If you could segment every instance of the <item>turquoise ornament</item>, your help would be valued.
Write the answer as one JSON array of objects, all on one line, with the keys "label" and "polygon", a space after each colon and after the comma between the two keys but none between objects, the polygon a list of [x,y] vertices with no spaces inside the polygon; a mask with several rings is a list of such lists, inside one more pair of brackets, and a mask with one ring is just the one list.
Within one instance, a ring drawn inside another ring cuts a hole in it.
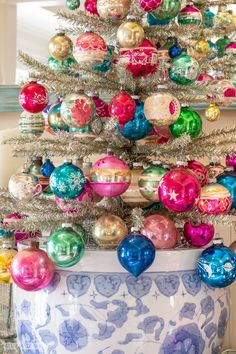
[{"label": "turquoise ornament", "polygon": [[192,83],[196,81],[199,75],[199,71],[200,69],[198,61],[194,58],[184,53],[183,54],[175,58],[174,59],[172,63],[169,71],[169,75],[170,79],[178,84],[183,85],[187,85]]},{"label": "turquoise ornament", "polygon": [[234,172],[233,168],[229,168],[225,170],[225,172],[217,177],[217,183],[221,184],[222,185],[226,188],[227,188],[231,196],[232,200],[232,206],[231,208],[235,209],[236,207],[236,172]]},{"label": "turquoise ornament", "polygon": [[151,26],[158,25],[162,26],[167,25],[170,23],[170,20],[166,19],[168,20],[162,19],[164,20],[160,19],[157,19],[154,14],[150,13],[148,13],[147,16],[147,21],[150,27]]},{"label": "turquoise ornament", "polygon": [[201,132],[202,130],[202,120],[199,114],[196,112],[187,107],[183,107],[181,110],[179,118],[171,125],[170,126],[170,130],[173,137],[178,138],[182,135],[185,134],[189,135],[193,138],[197,137]]},{"label": "turquoise ornament", "polygon": [[43,164],[40,169],[41,174],[45,177],[50,177],[55,168],[55,167],[51,161],[49,160],[51,159],[46,159],[46,160]]},{"label": "turquoise ornament", "polygon": [[52,57],[51,56],[48,60],[48,65],[50,69],[57,70],[61,72],[63,72],[69,70],[70,66],[74,63],[76,63],[75,59],[73,58],[69,58],[65,60],[58,60]]},{"label": "turquoise ornament", "polygon": [[58,197],[64,199],[73,199],[81,195],[85,186],[86,182],[85,177],[81,169],[70,162],[65,162],[64,164],[54,169],[54,170],[50,177],[50,187],[53,193]]},{"label": "turquoise ornament", "polygon": [[214,25],[214,20],[215,14],[211,11],[208,9],[203,13],[203,20],[206,27],[207,28],[212,28]]},{"label": "turquoise ornament", "polygon": [[53,132],[62,131],[69,132],[69,126],[62,120],[61,113],[61,102],[60,102],[56,104],[52,106],[53,107],[49,110],[48,117],[48,125]]},{"label": "turquoise ornament", "polygon": [[92,70],[99,71],[104,73],[108,71],[111,67],[113,58],[112,53],[112,46],[108,45],[107,48],[107,52],[106,57],[103,62],[99,65],[95,66],[92,67]]},{"label": "turquoise ornament", "polygon": [[181,8],[181,0],[163,0],[161,4],[157,9],[158,10],[153,11],[152,14],[156,19],[163,20],[170,20],[177,16]]}]

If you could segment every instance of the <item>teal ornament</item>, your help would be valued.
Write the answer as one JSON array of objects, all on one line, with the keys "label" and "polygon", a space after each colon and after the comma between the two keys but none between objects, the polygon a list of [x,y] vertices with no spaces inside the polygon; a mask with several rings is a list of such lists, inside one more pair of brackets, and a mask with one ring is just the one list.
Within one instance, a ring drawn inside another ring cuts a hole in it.
[{"label": "teal ornament", "polygon": [[174,59],[172,63],[169,71],[169,75],[170,79],[178,84],[183,85],[187,85],[192,83],[196,81],[199,75],[199,71],[200,69],[198,61],[194,58],[184,53],[183,54],[175,58]]},{"label": "teal ornament", "polygon": [[80,234],[75,231],[70,225],[64,224],[61,228],[57,228],[50,236],[47,241],[46,248],[48,255],[57,266],[62,267],[70,267],[78,263],[82,257],[84,253],[85,248],[85,244],[83,239]]},{"label": "teal ornament", "polygon": [[69,126],[62,120],[61,113],[61,102],[60,102],[56,104],[52,106],[53,107],[49,110],[48,117],[48,125],[53,132],[62,131],[69,132]]},{"label": "teal ornament", "polygon": [[204,250],[200,256],[198,260],[197,266],[199,275],[202,281],[208,285],[214,288],[221,288],[226,287],[234,282],[236,275],[236,256],[234,252],[229,248],[224,245],[221,239],[215,239],[212,246]]},{"label": "teal ornament", "polygon": [[50,177],[55,168],[55,167],[51,161],[49,160],[51,159],[46,159],[46,160],[43,164],[40,169],[41,173],[44,177]]},{"label": "teal ornament", "polygon": [[66,0],[66,5],[69,10],[77,10],[79,8],[80,4],[80,0]]},{"label": "teal ornament", "polygon": [[236,207],[236,171],[235,173],[232,167],[232,169],[230,168],[228,169],[226,168],[225,172],[217,177],[217,183],[221,184],[222,185],[226,188],[227,188],[231,196],[232,200],[232,206],[231,208],[235,209]]},{"label": "teal ornament", "polygon": [[223,36],[225,37],[218,39],[215,43],[216,48],[217,52],[217,56],[219,57],[223,57],[225,54],[226,46],[231,43],[231,41],[227,36]]},{"label": "teal ornament", "polygon": [[121,128],[120,124],[117,125],[117,129],[121,134],[122,136],[130,140],[139,140],[144,138],[152,131],[153,127],[153,126],[146,118],[144,114],[144,104],[141,100],[137,99],[135,100],[136,104],[136,111],[134,117],[122,127]]},{"label": "teal ornament", "polygon": [[208,9],[203,13],[203,20],[206,27],[207,28],[212,28],[214,25],[214,20],[215,14],[211,11]]},{"label": "teal ornament", "polygon": [[182,107],[181,110],[180,115],[176,121],[171,125],[170,126],[170,130],[173,137],[178,138],[182,135],[185,134],[189,135],[193,138],[195,138],[201,133],[202,129],[202,120],[199,114],[196,112],[187,107]]},{"label": "teal ornament", "polygon": [[143,235],[135,232],[131,232],[128,236],[123,239],[117,249],[117,253],[120,264],[130,273],[136,277],[137,277],[150,267],[153,262],[155,258],[155,248],[153,244],[150,239]]},{"label": "teal ornament", "polygon": [[50,177],[50,187],[53,193],[58,197],[64,199],[73,199],[81,195],[85,186],[86,182],[85,177],[81,169],[70,162],[65,162],[62,166],[56,167]]},{"label": "teal ornament", "polygon": [[148,13],[147,16],[147,21],[150,27],[151,26],[158,25],[163,26],[168,25],[170,22],[170,20],[166,19],[168,20],[157,19],[152,13]]},{"label": "teal ornament", "polygon": [[63,72],[69,70],[70,66],[74,63],[76,63],[76,60],[73,58],[69,58],[65,60],[58,60],[52,57],[51,56],[48,60],[48,65],[50,69],[57,70],[61,72]]},{"label": "teal ornament", "polygon": [[112,52],[112,46],[108,45],[107,48],[107,52],[106,57],[103,62],[99,65],[95,66],[92,67],[92,70],[99,71],[104,73],[108,71],[111,67],[113,59]]},{"label": "teal ornament", "polygon": [[163,20],[170,20],[177,16],[181,8],[181,0],[163,0],[161,4],[156,10],[152,12],[152,14],[156,19]]},{"label": "teal ornament", "polygon": [[178,42],[177,41],[169,48],[168,53],[170,57],[171,59],[172,57],[172,59],[181,55],[182,54],[182,50]]}]

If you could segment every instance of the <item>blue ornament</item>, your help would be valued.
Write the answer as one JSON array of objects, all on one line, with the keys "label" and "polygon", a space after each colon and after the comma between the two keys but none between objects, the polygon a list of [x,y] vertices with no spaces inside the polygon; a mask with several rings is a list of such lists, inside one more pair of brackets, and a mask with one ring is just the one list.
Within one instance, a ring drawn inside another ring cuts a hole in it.
[{"label": "blue ornament", "polygon": [[151,266],[155,258],[155,248],[153,244],[150,239],[143,235],[142,235],[135,232],[130,234],[122,240],[120,244],[117,249],[118,259],[122,266],[129,272],[136,277],[138,276]]},{"label": "blue ornament", "polygon": [[215,14],[211,11],[208,9],[204,12],[203,17],[204,23],[207,28],[212,28],[214,25],[214,20]]},{"label": "blue ornament", "polygon": [[95,66],[92,67],[92,71],[93,70],[99,71],[104,73],[108,71],[111,67],[113,58],[112,55],[112,46],[108,45],[107,48],[107,53],[106,57],[103,62],[99,65]]},{"label": "blue ornament", "polygon": [[51,161],[49,160],[51,159],[46,159],[46,160],[43,164],[40,169],[41,173],[44,177],[50,177],[55,168],[55,167]]},{"label": "blue ornament", "polygon": [[182,54],[182,50],[178,43],[179,42],[175,42],[169,49],[168,53],[170,57],[170,58],[174,58]]},{"label": "blue ornament", "polygon": [[228,171],[226,170],[225,172],[217,177],[217,182],[227,188],[230,193],[232,200],[232,206],[231,208],[235,209],[236,207],[236,173],[233,171],[232,170]]},{"label": "blue ornament", "polygon": [[130,140],[139,140],[144,138],[152,131],[153,127],[153,126],[146,118],[144,114],[144,104],[141,100],[137,99],[135,100],[136,104],[136,111],[134,117],[129,122],[125,124],[123,128],[122,128],[119,123],[117,126],[117,130],[121,133],[121,135]]},{"label": "blue ornament", "polygon": [[81,169],[70,162],[65,162],[64,164],[54,169],[50,177],[50,187],[53,193],[60,198],[67,199],[73,199],[81,195],[85,186],[86,182],[85,177]]},{"label": "blue ornament", "polygon": [[212,246],[204,250],[200,256],[198,260],[198,269],[199,275],[202,281],[208,285],[215,288],[222,288],[232,284],[236,277],[236,256],[234,252],[230,249],[224,245],[221,239],[215,239]]},{"label": "blue ornament", "polygon": [[157,25],[162,25],[160,26],[167,25],[170,23],[170,20],[165,20],[157,19],[152,13],[148,13],[147,16],[147,21],[150,26]]}]

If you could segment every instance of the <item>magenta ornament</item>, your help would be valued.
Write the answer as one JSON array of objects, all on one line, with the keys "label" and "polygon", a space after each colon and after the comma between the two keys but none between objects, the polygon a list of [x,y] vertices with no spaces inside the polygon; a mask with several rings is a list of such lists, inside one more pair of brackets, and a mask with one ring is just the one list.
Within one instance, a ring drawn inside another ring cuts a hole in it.
[{"label": "magenta ornament", "polygon": [[208,183],[209,173],[205,166],[201,163],[197,161],[192,160],[187,162],[187,168],[191,170],[196,176],[200,183],[202,187]]},{"label": "magenta ornament", "polygon": [[164,175],[159,185],[159,192],[160,200],[167,209],[172,212],[185,212],[191,210],[196,204],[200,196],[201,188],[200,184],[198,180],[192,172],[182,167],[178,167]]},{"label": "magenta ornament", "polygon": [[103,100],[97,96],[93,96],[93,100],[96,108],[96,114],[102,121],[105,117],[106,118],[110,117],[109,109],[108,108],[108,104]]},{"label": "magenta ornament", "polygon": [[154,245],[156,249],[168,249],[173,248],[176,246],[178,235],[177,229],[171,219],[165,216],[161,215],[154,214],[149,216],[144,219],[143,226],[141,233],[150,239]]},{"label": "magenta ornament", "polygon": [[186,239],[192,246],[197,247],[201,247],[207,245],[213,239],[214,235],[214,226],[211,224],[202,223],[198,225],[194,225],[190,222],[186,222],[184,225],[184,235]]},{"label": "magenta ornament", "polygon": [[229,167],[236,167],[236,155],[227,155],[226,158],[226,166]]},{"label": "magenta ornament", "polygon": [[200,212],[206,214],[224,214],[228,212],[231,208],[232,204],[232,199],[229,191],[223,186],[217,183],[213,182],[201,188],[201,196],[198,201],[197,207]]}]

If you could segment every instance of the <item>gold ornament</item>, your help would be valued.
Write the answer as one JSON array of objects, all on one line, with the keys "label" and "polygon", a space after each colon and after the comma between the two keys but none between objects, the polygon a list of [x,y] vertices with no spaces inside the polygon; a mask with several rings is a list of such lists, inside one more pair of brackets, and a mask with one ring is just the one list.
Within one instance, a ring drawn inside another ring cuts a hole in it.
[{"label": "gold ornament", "polygon": [[117,216],[109,214],[105,215],[104,215],[98,219],[93,227],[92,232],[92,236],[95,242],[100,246],[107,249],[112,249],[116,248],[124,237],[128,235],[128,230],[126,225],[122,219]]},{"label": "gold ornament", "polygon": [[15,250],[11,249],[1,249],[0,252],[0,284],[3,283],[11,283],[12,281],[10,270],[10,267],[14,256],[15,256],[17,252]]},{"label": "gold ornament", "polygon": [[132,21],[128,21],[123,23],[119,26],[117,33],[117,39],[121,47],[127,48],[131,48],[136,47],[143,41],[144,37],[144,31],[142,27],[136,22]]},{"label": "gold ornament", "polygon": [[128,13],[130,8],[131,1],[129,0],[98,0],[97,3],[97,10],[99,14],[102,18],[114,20],[114,21],[123,19]]},{"label": "gold ornament", "polygon": [[207,120],[212,122],[218,120],[220,117],[220,111],[218,107],[213,103],[212,105],[211,103],[205,112],[205,117]]},{"label": "gold ornament", "polygon": [[200,37],[200,38],[197,42],[195,48],[198,53],[203,54],[207,54],[209,51],[209,45],[207,41],[204,37]]},{"label": "gold ornament", "polygon": [[63,33],[59,33],[50,39],[49,44],[49,52],[52,57],[57,60],[65,60],[72,54],[73,44],[70,38]]}]

